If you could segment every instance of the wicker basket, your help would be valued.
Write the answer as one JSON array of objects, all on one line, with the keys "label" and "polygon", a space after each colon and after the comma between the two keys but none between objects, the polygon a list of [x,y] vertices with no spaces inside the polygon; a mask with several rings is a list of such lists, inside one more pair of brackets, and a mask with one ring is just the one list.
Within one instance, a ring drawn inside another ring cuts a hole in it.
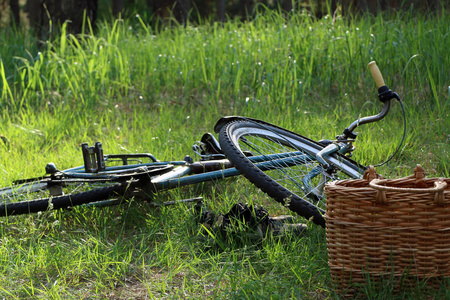
[{"label": "wicker basket", "polygon": [[372,168],[362,179],[337,181],[327,184],[325,190],[327,196],[326,219],[327,241],[329,257],[329,264],[334,283],[338,291],[351,292],[357,286],[377,282],[381,278],[399,278],[398,282],[405,283],[405,277],[415,283],[419,279],[439,280],[450,275],[450,179],[425,178],[423,169],[419,164],[414,170],[415,174],[409,177],[387,180],[378,177]]}]

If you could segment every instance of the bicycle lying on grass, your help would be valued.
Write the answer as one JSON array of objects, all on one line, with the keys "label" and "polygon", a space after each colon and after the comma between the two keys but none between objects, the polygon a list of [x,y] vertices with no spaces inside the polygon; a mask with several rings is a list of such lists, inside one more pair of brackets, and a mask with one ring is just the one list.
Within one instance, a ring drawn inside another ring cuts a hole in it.
[{"label": "bicycle lying on grass", "polygon": [[[221,151],[218,141],[209,133],[205,133],[201,140],[193,145],[194,152],[200,156],[202,160],[194,162],[192,158],[188,156],[179,161],[159,161],[150,153],[104,155],[102,144],[98,142],[90,148],[86,143],[81,145],[85,165],[61,171],[51,162],[45,166],[46,175],[40,177],[16,180],[11,186],[0,189],[0,216],[5,216],[25,214],[53,209],[67,208],[87,204],[98,206],[107,206],[121,203],[123,199],[150,200],[154,193],[193,184],[217,180],[240,175],[239,171],[234,168]],[[273,163],[273,156],[254,156],[250,159],[262,170],[267,170]],[[199,197],[170,203],[199,201]],[[288,165],[295,163],[287,161],[283,162]]]},{"label": "bicycle lying on grass", "polygon": [[141,200],[149,199],[156,192],[193,184],[225,178],[242,174],[258,187],[279,202],[287,206],[293,211],[319,225],[324,226],[323,209],[323,188],[327,181],[347,178],[360,178],[366,168],[349,158],[354,149],[352,145],[356,136],[352,131],[359,125],[381,120],[389,111],[391,98],[400,100],[397,94],[390,91],[384,83],[381,74],[375,64],[371,63],[371,70],[379,89],[379,98],[385,105],[381,113],[375,116],[366,117],[353,122],[335,141],[325,140],[317,142],[295,133],[260,120],[241,117],[224,117],[219,120],[214,129],[219,135],[220,145],[212,135],[207,133],[192,148],[202,159],[196,162],[187,156],[183,161],[159,161],[149,153],[104,155],[102,146],[97,142],[93,148],[84,143],[82,147],[84,166],[59,171],[52,162],[45,167],[46,175],[36,178],[17,180],[9,187],[0,189],[0,216],[16,215],[88,204],[99,205],[113,205],[130,198]]}]

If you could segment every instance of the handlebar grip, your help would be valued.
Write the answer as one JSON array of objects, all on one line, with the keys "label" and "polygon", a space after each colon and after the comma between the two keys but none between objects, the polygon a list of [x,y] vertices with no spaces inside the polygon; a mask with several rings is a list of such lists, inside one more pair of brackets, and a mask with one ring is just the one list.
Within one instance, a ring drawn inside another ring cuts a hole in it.
[{"label": "handlebar grip", "polygon": [[385,83],[381,73],[375,61],[373,61],[368,64],[368,65],[372,75],[378,88],[379,88],[385,85]]}]

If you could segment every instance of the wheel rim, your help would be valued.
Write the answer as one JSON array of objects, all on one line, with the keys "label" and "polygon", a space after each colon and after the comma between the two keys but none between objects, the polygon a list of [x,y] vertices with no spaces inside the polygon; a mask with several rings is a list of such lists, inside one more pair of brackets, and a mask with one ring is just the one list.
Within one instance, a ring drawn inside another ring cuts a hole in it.
[{"label": "wheel rim", "polygon": [[[347,163],[343,157],[337,156],[330,157],[330,161],[336,170],[344,170],[330,174],[319,164],[315,158],[315,154],[323,148],[315,143],[297,136],[291,136],[285,132],[281,133],[275,128],[270,128],[265,125],[255,124],[250,127],[248,123],[243,127],[236,126],[233,129],[233,134],[229,135],[242,153],[247,153],[251,152],[254,155],[270,155],[295,151],[298,164],[292,164],[292,159],[289,165],[284,164],[285,158],[276,160],[273,170],[265,171],[266,175],[291,192],[303,199],[322,209],[325,209],[325,202],[324,187],[326,182],[334,180],[338,180],[346,178],[361,178],[361,172],[359,168],[355,169],[353,165]],[[303,153],[299,159],[299,152]]]}]

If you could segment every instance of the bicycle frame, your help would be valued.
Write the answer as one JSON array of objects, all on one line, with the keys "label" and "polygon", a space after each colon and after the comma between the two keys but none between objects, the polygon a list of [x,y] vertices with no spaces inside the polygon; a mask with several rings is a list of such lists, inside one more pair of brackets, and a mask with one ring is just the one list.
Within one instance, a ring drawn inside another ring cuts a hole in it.
[{"label": "bicycle frame", "polygon": [[[161,175],[155,176],[150,180],[153,187],[154,191],[158,191],[214,180],[241,175],[226,159],[221,160],[214,160],[191,163],[184,161],[159,161],[148,163],[107,167],[102,172],[94,173],[86,172],[84,166],[81,166],[61,171],[62,176],[69,178],[90,179],[107,179],[113,181],[122,179],[117,174],[138,170],[146,167],[173,166],[174,168]],[[276,154],[261,156],[254,156],[249,158],[254,162],[264,171],[274,168],[274,163],[284,167],[298,164],[313,157],[307,156],[300,152],[291,152],[289,153]],[[112,156],[117,158],[117,155]],[[109,160],[105,159],[106,163]]]},{"label": "bicycle frame", "polygon": [[[192,175],[192,166],[186,165],[174,169],[174,170],[160,176],[150,181],[156,191],[169,189],[198,183],[226,178],[240,175],[240,172],[233,167]],[[261,170],[266,171],[274,168],[274,164],[285,167],[292,166],[304,162],[307,158],[311,159],[311,156],[300,155],[294,152],[294,153],[277,154],[265,156],[257,156],[250,158]],[[181,177],[188,174],[189,176]]]},{"label": "bicycle frame", "polygon": [[[152,178],[147,183],[147,178],[143,178],[143,182],[136,184],[142,189],[141,198],[144,199],[148,198],[150,194],[157,192],[199,183],[218,180],[226,178],[240,175],[240,172],[231,165],[227,159],[222,160],[200,161],[202,162],[188,163],[185,161],[171,161],[159,162],[111,167],[106,167],[104,172],[112,174],[116,171],[121,171],[146,167],[170,165],[175,167],[171,170],[161,175]],[[292,152],[288,153],[254,156],[250,158],[258,167],[264,171],[276,168],[273,164],[281,166],[287,167],[304,163],[309,159],[313,159],[313,157],[299,152]],[[85,172],[84,166],[73,168],[60,172],[72,178],[80,178],[85,179],[94,176],[97,178],[105,178],[110,175],[95,174]],[[120,199],[112,199],[86,204],[88,206],[109,206],[121,203]],[[193,198],[193,201],[198,201],[199,198]],[[112,180],[119,180],[117,177]]]}]

